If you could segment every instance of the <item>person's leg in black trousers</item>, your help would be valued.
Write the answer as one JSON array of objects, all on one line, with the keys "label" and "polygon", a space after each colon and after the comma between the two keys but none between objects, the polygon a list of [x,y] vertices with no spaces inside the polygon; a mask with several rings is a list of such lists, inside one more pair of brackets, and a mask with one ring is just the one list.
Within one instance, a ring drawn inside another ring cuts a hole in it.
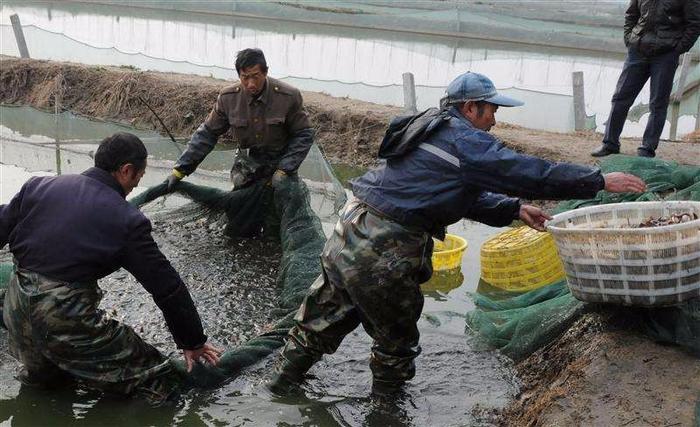
[{"label": "person's leg in black trousers", "polygon": [[646,157],[654,157],[664,125],[665,125],[670,96],[672,90],[674,77],[678,62],[679,55],[675,52],[669,52],[664,54],[650,58],[650,95],[649,104],[650,116],[642,140],[642,144],[638,149],[638,155]]},{"label": "person's leg in black trousers", "polygon": [[618,153],[620,149],[620,143],[619,138],[621,133],[630,108],[649,77],[650,77],[650,62],[648,58],[642,55],[634,48],[630,48],[616,87],[616,90],[612,98],[612,106],[608,120],[601,148],[590,154],[596,157],[601,157],[610,154]]}]

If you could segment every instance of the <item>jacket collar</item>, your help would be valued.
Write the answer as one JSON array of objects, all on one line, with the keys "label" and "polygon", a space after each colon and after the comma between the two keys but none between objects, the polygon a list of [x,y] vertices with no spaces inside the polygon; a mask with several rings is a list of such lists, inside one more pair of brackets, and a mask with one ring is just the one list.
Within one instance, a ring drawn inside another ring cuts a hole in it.
[{"label": "jacket collar", "polygon": [[263,104],[267,104],[267,101],[269,97],[269,89],[270,87],[269,78],[266,77],[266,80],[263,88],[261,92],[258,96],[249,96],[248,103],[249,105],[258,100]]},{"label": "jacket collar", "polygon": [[451,115],[456,118],[469,127],[472,128],[474,127],[472,123],[463,115],[462,114],[456,106],[450,106],[447,111]]},{"label": "jacket collar", "polygon": [[116,191],[124,198],[127,198],[123,188],[113,176],[108,172],[102,169],[96,167],[92,167],[81,174],[83,175],[96,180]]}]

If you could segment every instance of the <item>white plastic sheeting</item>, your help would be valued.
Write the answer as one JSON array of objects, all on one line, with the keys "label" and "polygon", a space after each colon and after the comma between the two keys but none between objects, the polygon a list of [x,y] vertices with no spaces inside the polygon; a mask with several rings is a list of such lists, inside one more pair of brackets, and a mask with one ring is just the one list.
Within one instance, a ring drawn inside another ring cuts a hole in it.
[{"label": "white plastic sheeting", "polygon": [[[573,71],[584,71],[586,114],[596,116],[597,131],[602,131],[610,109],[610,101],[624,58],[604,58],[571,52],[542,53],[525,50],[517,45],[489,47],[488,43],[443,39],[438,42],[431,39],[406,41],[378,38],[382,33],[374,33],[374,37],[319,34],[286,29],[280,32],[256,29],[253,21],[234,21],[235,25],[184,21],[188,14],[178,14],[179,20],[98,14],[90,11],[75,13],[38,6],[14,7],[0,5],[0,53],[8,55],[18,55],[8,16],[19,13],[32,57],[104,65],[132,65],[142,69],[182,72],[233,79],[235,52],[247,47],[260,47],[265,53],[273,76],[289,80],[300,88],[393,105],[403,105],[402,74],[409,71],[414,74],[417,87],[417,102],[419,109],[437,105],[446,85],[457,75],[468,70],[487,74],[500,89],[529,101],[525,107],[498,114],[506,122],[556,131],[569,131],[573,126],[571,75]],[[628,123],[622,136],[640,136],[645,122]],[[679,133],[692,131],[692,120],[680,120]],[[637,102],[648,102],[648,83]]]}]

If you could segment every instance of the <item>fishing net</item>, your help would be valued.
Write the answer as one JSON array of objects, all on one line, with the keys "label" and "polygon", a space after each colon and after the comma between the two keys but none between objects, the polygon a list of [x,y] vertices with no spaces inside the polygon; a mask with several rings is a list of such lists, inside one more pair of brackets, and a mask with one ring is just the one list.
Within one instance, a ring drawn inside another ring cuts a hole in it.
[{"label": "fishing net", "polygon": [[[179,221],[185,221],[205,217],[210,220],[226,222],[225,233],[232,237],[248,237],[261,232],[268,236],[279,240],[282,250],[282,257],[276,281],[280,291],[275,315],[282,317],[268,331],[224,353],[217,367],[198,365],[187,377],[190,384],[202,387],[213,386],[237,374],[243,368],[259,361],[284,344],[284,339],[294,322],[293,317],[308,288],[320,273],[319,257],[325,241],[320,219],[312,209],[307,185],[300,178],[288,178],[274,189],[266,183],[258,183],[237,191],[225,191],[182,182],[177,185],[176,192],[189,198],[196,203],[178,211]],[[130,201],[137,206],[161,196],[166,192],[165,183],[149,189]],[[179,362],[175,365],[185,375],[184,365]]]},{"label": "fishing net", "polygon": [[[345,192],[318,149],[314,147],[300,169],[298,176],[287,178],[273,188],[269,182],[262,181],[234,191],[228,191],[181,182],[176,185],[176,193],[195,202],[177,209],[169,215],[174,221],[187,222],[202,220],[225,223],[224,233],[230,237],[250,237],[261,233],[267,238],[279,241],[283,253],[276,281],[279,291],[277,307],[273,314],[281,318],[264,333],[224,352],[218,366],[198,365],[188,375],[182,362],[176,362],[176,366],[190,384],[202,387],[211,387],[239,373],[242,369],[259,361],[284,344],[284,339],[294,323],[293,318],[308,288],[320,273],[319,257],[326,240],[319,216],[330,221],[336,219],[338,212],[345,202]],[[132,199],[130,203],[140,207],[168,193],[164,183],[150,188]]]},{"label": "fishing net", "polygon": [[9,283],[11,276],[13,272],[13,264],[9,260],[3,259],[9,257],[4,257],[0,256],[0,327],[4,327],[3,318],[3,306],[5,291],[5,289]]},{"label": "fishing net", "polygon": [[[3,263],[5,264],[0,264],[0,289],[2,289],[7,285],[5,284],[9,283],[10,277],[13,271],[13,265],[10,263]],[[0,306],[2,305],[1,303]]]},{"label": "fishing net", "polygon": [[[467,325],[491,346],[499,349],[506,355],[515,360],[523,359],[539,348],[554,340],[587,310],[605,309],[603,307],[578,301],[570,294],[565,280],[522,294],[512,293],[482,284],[474,295],[476,309],[467,314]],[[601,190],[594,199],[561,202],[555,212],[561,212],[585,206],[632,201],[671,200],[700,200],[700,167],[683,165],[663,160],[617,155],[606,158],[600,166],[604,173],[617,171],[632,173],[647,181],[649,191],[641,194],[612,194]],[[621,308],[630,319],[635,319],[641,331],[656,341],[678,345],[700,357],[700,300],[695,299],[678,306],[661,308]]]},{"label": "fishing net", "polygon": [[[159,218],[171,222],[190,223],[194,221],[204,221],[224,224],[224,233],[230,237],[243,238],[259,235],[278,241],[282,250],[281,261],[276,280],[278,287],[277,304],[273,314],[279,320],[261,334],[235,347],[225,351],[216,367],[201,365],[196,366],[191,373],[187,374],[183,362],[178,361],[174,364],[192,386],[210,387],[234,376],[244,368],[259,361],[284,344],[284,339],[294,323],[293,317],[307,290],[320,273],[319,257],[326,239],[322,227],[321,218],[330,222],[337,219],[337,214],[345,202],[345,191],[333,174],[330,167],[318,149],[314,146],[299,170],[298,176],[288,177],[273,187],[269,182],[258,182],[241,189],[229,191],[194,184],[184,181],[176,184],[175,193],[192,202],[158,213]],[[130,200],[131,205],[150,210],[168,192],[165,183],[147,189]],[[6,286],[12,269],[12,264],[0,264],[0,290]]]},{"label": "fishing net", "polygon": [[620,155],[613,155],[604,159],[600,166],[603,173],[616,172],[624,172],[633,174],[644,180],[647,184],[647,192],[639,194],[627,193],[610,193],[603,191],[599,192],[595,198],[587,200],[575,200],[563,202],[558,205],[553,213],[558,213],[581,207],[612,203],[635,201],[682,200],[700,200],[700,168],[696,166],[680,165],[675,162],[658,159]]},{"label": "fishing net", "polygon": [[584,305],[570,294],[565,280],[521,294],[503,291],[482,283],[473,297],[477,309],[467,314],[467,325],[473,330],[491,347],[498,348],[505,355],[515,360],[520,360],[551,341],[564,331],[583,313]]}]

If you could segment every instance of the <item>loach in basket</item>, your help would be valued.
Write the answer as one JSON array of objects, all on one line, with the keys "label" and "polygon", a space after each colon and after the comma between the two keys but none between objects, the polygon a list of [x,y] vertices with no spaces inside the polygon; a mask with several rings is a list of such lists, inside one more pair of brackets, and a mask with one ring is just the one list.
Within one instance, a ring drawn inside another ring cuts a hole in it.
[{"label": "loach in basket", "polygon": [[700,217],[700,202],[688,201],[660,201],[656,202],[637,202],[601,205],[574,210],[557,215],[547,223],[547,228],[553,236],[565,269],[569,288],[575,297],[583,301],[609,303],[638,306],[661,306],[674,305],[686,300],[700,296],[700,219],[677,224],[646,228],[632,228],[651,217],[655,218],[683,213],[694,213]]}]

